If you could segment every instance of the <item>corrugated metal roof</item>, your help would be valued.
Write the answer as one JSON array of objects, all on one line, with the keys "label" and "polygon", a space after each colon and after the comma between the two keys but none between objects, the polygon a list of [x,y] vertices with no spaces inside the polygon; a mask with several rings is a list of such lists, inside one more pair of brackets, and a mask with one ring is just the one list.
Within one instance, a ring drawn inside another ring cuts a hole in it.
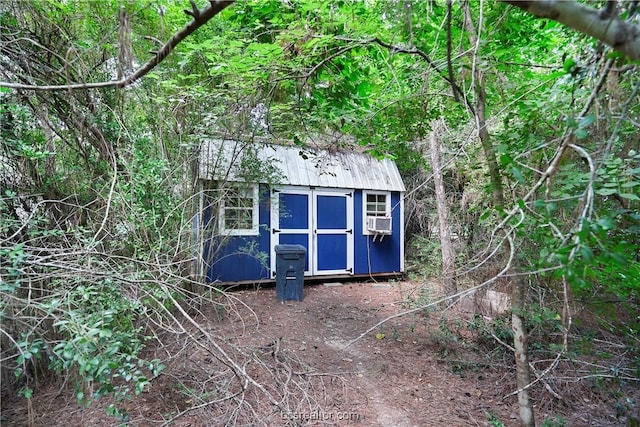
[{"label": "corrugated metal roof", "polygon": [[[393,191],[405,192],[405,187],[395,163],[389,159],[379,160],[369,155],[355,152],[338,152],[334,153],[324,150],[255,142],[250,143],[227,140],[210,140],[201,145],[199,168],[199,178],[204,179],[235,181],[244,181],[240,165],[249,156],[255,154],[254,158],[265,164],[270,164],[281,172],[282,177],[276,183],[284,185]],[[261,177],[257,181],[265,183],[269,180]]]}]

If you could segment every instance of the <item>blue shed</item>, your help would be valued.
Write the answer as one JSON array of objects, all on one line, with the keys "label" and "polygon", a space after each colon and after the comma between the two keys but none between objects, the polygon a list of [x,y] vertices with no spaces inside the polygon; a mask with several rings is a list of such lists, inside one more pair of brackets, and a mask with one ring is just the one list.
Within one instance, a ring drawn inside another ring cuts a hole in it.
[{"label": "blue shed", "polygon": [[319,278],[370,277],[396,275],[404,272],[404,240],[403,199],[405,188],[395,163],[388,159],[381,160],[359,152],[338,152],[262,142],[242,142],[230,140],[210,140],[201,145],[199,160],[200,208],[196,223],[200,252],[200,272],[208,282],[245,283],[275,280],[275,246],[281,244],[299,244],[306,247],[305,278]]}]

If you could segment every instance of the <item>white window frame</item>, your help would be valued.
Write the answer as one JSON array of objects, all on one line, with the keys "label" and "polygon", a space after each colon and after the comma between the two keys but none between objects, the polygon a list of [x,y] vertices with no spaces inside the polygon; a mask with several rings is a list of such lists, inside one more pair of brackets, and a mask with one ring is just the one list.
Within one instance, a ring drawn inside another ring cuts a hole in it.
[{"label": "white window frame", "polygon": [[233,186],[237,188],[245,188],[251,191],[252,203],[252,224],[251,228],[245,229],[239,229],[227,228],[225,225],[225,220],[226,208],[225,204],[227,197],[223,194],[219,203],[218,216],[219,221],[218,223],[220,234],[230,236],[259,236],[259,191],[258,184],[250,184],[234,183]]},{"label": "white window frame", "polygon": [[[367,225],[367,217],[372,216],[391,217],[391,192],[379,191],[363,191],[362,198],[362,220],[363,222],[362,227],[363,231],[363,235],[375,235],[376,233],[368,230]],[[369,215],[367,209],[367,195],[385,195],[385,210],[384,215]]]}]

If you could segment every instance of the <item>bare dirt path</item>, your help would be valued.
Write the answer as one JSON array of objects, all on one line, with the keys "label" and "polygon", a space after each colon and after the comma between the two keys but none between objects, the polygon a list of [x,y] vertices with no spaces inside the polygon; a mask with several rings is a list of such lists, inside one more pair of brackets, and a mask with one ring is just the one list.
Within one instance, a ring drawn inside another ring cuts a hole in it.
[{"label": "bare dirt path", "polygon": [[[239,292],[235,294],[254,311],[259,321],[255,328],[245,326],[243,345],[255,346],[280,339],[285,347],[319,371],[340,374],[347,378],[352,392],[346,394],[354,399],[352,413],[326,414],[337,425],[398,426],[469,426],[488,425],[487,412],[492,412],[508,425],[514,414],[515,402],[503,401],[500,394],[507,382],[496,376],[501,383],[492,387],[488,377],[491,370],[464,373],[465,377],[453,373],[434,346],[431,331],[435,324],[420,313],[391,320],[360,340],[345,348],[348,343],[382,319],[409,308],[409,302],[419,297],[420,284],[405,282],[386,283],[358,283],[335,286],[318,285],[306,287],[304,301],[279,303],[273,289]],[[229,335],[239,335],[237,330]]]},{"label": "bare dirt path", "polygon": [[[283,386],[309,402],[285,402],[291,410],[263,412],[259,403],[243,404],[254,412],[261,425],[294,426],[298,425],[407,427],[416,426],[489,426],[488,412],[508,426],[515,425],[516,399],[502,399],[512,389],[511,376],[501,368],[474,366],[469,354],[455,354],[445,341],[450,338],[439,335],[436,316],[425,316],[419,313],[394,319],[346,348],[346,344],[387,316],[408,309],[411,301],[420,298],[419,284],[406,282],[384,283],[348,283],[337,286],[314,285],[305,287],[304,301],[279,303],[274,288],[236,291],[231,294],[236,302],[232,311],[218,315],[212,308],[194,317],[204,329],[251,355],[257,354],[247,368],[271,359],[275,377],[266,376],[256,370],[255,377],[268,383],[272,378],[281,378],[281,383],[265,385],[276,394]],[[162,357],[163,352],[172,355],[162,376],[153,380],[151,388],[126,405],[129,416],[122,423],[104,414],[108,400],[99,401],[88,408],[77,407],[72,391],[57,384],[36,393],[32,402],[32,424],[38,426],[157,426],[166,425],[179,426],[240,425],[238,414],[228,414],[206,402],[215,400],[215,393],[226,379],[217,373],[221,370],[202,347],[192,346],[184,335],[175,337],[175,349],[159,349],[155,357]],[[14,400],[3,404],[3,426],[27,425],[25,402]],[[460,369],[452,369],[451,360],[460,359]],[[297,365],[285,364],[284,360],[296,361]]]}]

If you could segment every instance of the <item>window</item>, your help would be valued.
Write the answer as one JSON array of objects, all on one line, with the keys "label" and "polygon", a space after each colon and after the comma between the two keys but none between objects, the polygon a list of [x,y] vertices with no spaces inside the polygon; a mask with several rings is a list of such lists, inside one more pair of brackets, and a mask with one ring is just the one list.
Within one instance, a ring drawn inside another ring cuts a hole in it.
[{"label": "window", "polygon": [[224,192],[220,204],[219,223],[221,234],[232,235],[258,235],[258,189],[257,185],[237,185],[222,189]]},{"label": "window", "polygon": [[363,192],[363,210],[364,214],[363,217],[363,235],[375,234],[369,230],[368,218],[375,217],[391,217],[390,200],[390,193],[386,192]]},{"label": "window", "polygon": [[367,193],[366,196],[366,216],[388,216],[387,199],[387,194]]}]

